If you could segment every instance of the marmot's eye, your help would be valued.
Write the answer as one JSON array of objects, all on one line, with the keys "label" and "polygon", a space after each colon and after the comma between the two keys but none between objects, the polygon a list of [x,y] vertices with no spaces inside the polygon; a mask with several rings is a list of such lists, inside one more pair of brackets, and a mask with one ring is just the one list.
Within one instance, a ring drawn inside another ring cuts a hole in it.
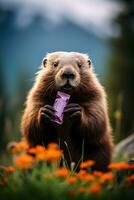
[{"label": "marmot's eye", "polygon": [[77,65],[80,69],[82,67],[82,63],[78,62],[80,63],[77,63]]},{"label": "marmot's eye", "polygon": [[53,64],[54,67],[57,67],[59,63],[58,61],[55,61]]}]

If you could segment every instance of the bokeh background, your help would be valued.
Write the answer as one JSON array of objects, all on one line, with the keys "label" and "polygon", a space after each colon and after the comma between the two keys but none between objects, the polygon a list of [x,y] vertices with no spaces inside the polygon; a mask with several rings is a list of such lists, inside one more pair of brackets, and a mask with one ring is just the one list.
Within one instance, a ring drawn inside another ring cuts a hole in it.
[{"label": "bokeh background", "polygon": [[94,69],[101,82],[105,87],[108,95],[109,113],[111,120],[115,142],[118,142],[133,133],[134,127],[134,0],[44,0],[0,0],[0,150],[3,151],[7,143],[11,140],[15,140],[21,137],[19,128],[20,124],[20,120],[24,106],[24,102],[27,94],[33,83],[35,74],[39,67],[43,58],[47,52],[58,51],[76,51],[88,53],[94,65]]}]

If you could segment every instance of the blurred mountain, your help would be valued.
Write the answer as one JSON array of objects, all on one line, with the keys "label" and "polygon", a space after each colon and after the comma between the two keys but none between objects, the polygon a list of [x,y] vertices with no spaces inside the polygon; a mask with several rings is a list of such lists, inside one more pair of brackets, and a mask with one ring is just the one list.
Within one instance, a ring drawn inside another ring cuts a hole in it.
[{"label": "blurred mountain", "polygon": [[0,20],[0,59],[2,62],[5,75],[6,84],[8,92],[12,91],[16,88],[16,84],[20,74],[24,71],[29,74],[29,78],[23,82],[27,82],[31,84],[34,77],[34,73],[37,71],[42,59],[47,52],[58,51],[77,51],[81,52],[88,53],[92,60],[96,71],[100,76],[104,75],[106,59],[108,54],[108,48],[107,44],[105,40],[98,37],[91,31],[91,32],[79,26],[68,20],[67,20],[62,23],[57,25],[51,24],[48,18],[44,19],[43,24],[40,16],[36,16],[33,21],[28,27],[22,28],[16,27],[14,22],[16,13],[13,11],[1,11],[2,20]]}]

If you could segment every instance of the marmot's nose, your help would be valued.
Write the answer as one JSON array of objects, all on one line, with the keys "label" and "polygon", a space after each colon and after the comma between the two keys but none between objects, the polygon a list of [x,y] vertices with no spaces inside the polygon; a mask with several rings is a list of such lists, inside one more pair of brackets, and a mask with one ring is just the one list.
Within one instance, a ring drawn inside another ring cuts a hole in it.
[{"label": "marmot's nose", "polygon": [[73,72],[69,71],[64,71],[62,75],[62,78],[71,79],[73,79],[75,76]]}]

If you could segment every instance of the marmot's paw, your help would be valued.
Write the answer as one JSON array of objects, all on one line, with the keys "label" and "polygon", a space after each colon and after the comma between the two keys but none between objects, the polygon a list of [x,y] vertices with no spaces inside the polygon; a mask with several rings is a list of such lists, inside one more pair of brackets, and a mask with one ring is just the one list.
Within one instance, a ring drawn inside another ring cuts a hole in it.
[{"label": "marmot's paw", "polygon": [[40,117],[39,115],[40,120],[43,120],[47,122],[49,121],[53,121],[55,117],[54,112],[54,111],[53,107],[49,105],[46,105],[40,109],[39,113]]},{"label": "marmot's paw", "polygon": [[80,119],[81,115],[82,108],[81,107],[79,104],[78,104],[73,103],[69,104],[66,106],[64,111],[65,117],[72,119],[76,119],[74,120],[79,119]]}]

